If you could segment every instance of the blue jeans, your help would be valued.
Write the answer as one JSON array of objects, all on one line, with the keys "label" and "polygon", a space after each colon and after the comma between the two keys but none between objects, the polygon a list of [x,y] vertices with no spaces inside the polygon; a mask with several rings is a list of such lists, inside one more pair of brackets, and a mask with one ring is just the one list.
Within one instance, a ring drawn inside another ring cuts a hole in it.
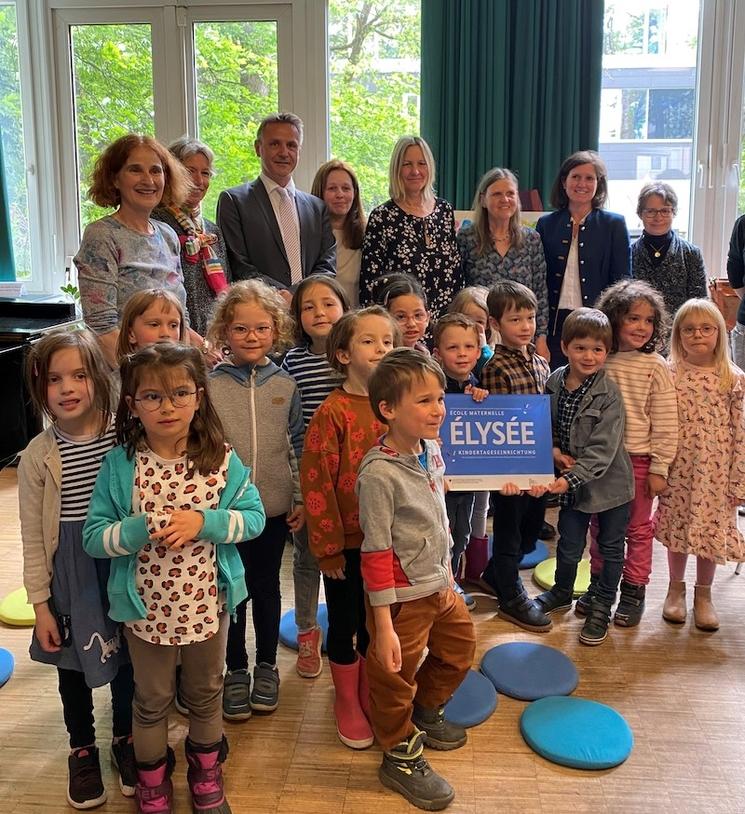
[{"label": "blue jeans", "polygon": [[460,561],[468,543],[471,533],[471,518],[475,497],[475,492],[451,491],[446,494],[445,499],[450,530],[453,541],[453,546],[451,554],[451,562],[453,574],[458,575]]},{"label": "blue jeans", "polygon": [[[619,506],[596,514],[599,528],[597,542],[603,561],[595,596],[612,605],[615,599],[623,568],[625,535],[630,516],[631,501]],[[569,507],[564,507],[560,510],[558,523],[559,539],[557,545],[557,561],[554,591],[563,595],[572,595],[578,566],[587,542],[587,533],[592,515]]]},{"label": "blue jeans", "polygon": [[295,618],[299,632],[307,632],[318,625],[317,615],[320,581],[320,573],[318,562],[309,549],[307,525],[304,525],[300,531],[293,535],[293,573],[295,604]]}]

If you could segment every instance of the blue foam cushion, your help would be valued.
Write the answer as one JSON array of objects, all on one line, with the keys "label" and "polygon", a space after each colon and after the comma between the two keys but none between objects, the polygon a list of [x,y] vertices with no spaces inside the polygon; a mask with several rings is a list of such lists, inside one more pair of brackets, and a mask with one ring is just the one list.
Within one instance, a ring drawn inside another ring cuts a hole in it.
[{"label": "blue foam cushion", "polygon": [[[280,622],[279,637],[282,644],[289,648],[296,650],[298,649],[297,640],[297,635],[298,631],[295,619],[295,613],[294,608],[282,615]],[[327,606],[319,603],[317,617],[318,623],[321,628],[323,636],[322,643],[322,650],[326,651],[326,643],[328,631],[328,619]]]},{"label": "blue foam cushion", "polygon": [[496,690],[491,682],[479,672],[470,669],[465,678],[445,707],[445,716],[448,721],[466,727],[470,727],[480,724],[492,715],[496,708],[498,699]]},{"label": "blue foam cushion", "polygon": [[548,696],[561,695],[568,695],[576,688],[578,681],[578,673],[572,661],[562,652],[554,648],[544,645],[525,642],[510,642],[491,648],[483,657],[480,668],[482,673],[492,682],[498,691],[516,699],[531,701]]},{"label": "blue foam cushion", "polygon": [[535,549],[531,552],[525,554],[519,564],[519,569],[529,569],[534,567],[545,560],[549,557],[549,552],[547,547],[543,541],[537,540]]},{"label": "blue foam cushion", "polygon": [[562,696],[543,698],[529,705],[524,711],[520,720],[521,733],[527,744],[538,754],[555,763],[579,769],[599,770],[614,767],[626,760],[634,745],[633,733],[624,718],[612,708],[597,702],[579,698]]},{"label": "blue foam cushion", "polygon": [[14,659],[12,654],[7,650],[3,648],[0,648],[0,687],[4,685],[12,675],[14,668]]}]

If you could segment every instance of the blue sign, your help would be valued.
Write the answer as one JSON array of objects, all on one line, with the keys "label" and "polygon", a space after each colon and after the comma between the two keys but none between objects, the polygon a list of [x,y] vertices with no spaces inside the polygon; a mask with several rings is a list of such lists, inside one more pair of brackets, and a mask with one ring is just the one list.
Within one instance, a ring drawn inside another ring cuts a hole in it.
[{"label": "blue sign", "polygon": [[497,489],[510,481],[525,490],[536,484],[550,484],[554,479],[550,398],[544,395],[491,395],[481,402],[477,402],[469,395],[447,394],[445,398],[447,414],[440,431],[441,447],[446,469],[446,477],[451,489],[458,491],[473,491]]}]

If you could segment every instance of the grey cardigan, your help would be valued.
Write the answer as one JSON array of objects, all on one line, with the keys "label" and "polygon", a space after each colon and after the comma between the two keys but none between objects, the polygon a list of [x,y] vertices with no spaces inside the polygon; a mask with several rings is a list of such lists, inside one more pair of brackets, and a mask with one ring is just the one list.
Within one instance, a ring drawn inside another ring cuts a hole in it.
[{"label": "grey cardigan", "polygon": [[[625,411],[620,390],[602,368],[587,392],[583,397],[570,429],[570,439],[569,450],[562,450],[571,455],[576,462],[571,471],[584,481],[575,493],[575,502],[571,508],[591,514],[618,507],[633,499],[635,491],[632,465],[624,444]],[[557,446],[558,402],[563,373],[566,368],[562,367],[553,372],[548,380],[545,393],[550,395],[552,420],[554,431],[554,445]]]}]

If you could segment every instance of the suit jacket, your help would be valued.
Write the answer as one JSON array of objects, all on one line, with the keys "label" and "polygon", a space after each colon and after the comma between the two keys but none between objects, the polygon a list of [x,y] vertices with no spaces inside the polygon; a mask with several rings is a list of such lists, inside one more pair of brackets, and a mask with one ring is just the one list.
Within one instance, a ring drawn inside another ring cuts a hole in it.
[{"label": "suit jacket", "polygon": [[[260,278],[275,288],[291,288],[290,268],[278,223],[264,183],[258,179],[223,191],[219,196],[217,208],[217,222],[225,241],[233,280]],[[315,196],[296,190],[295,197],[299,220],[303,278],[315,273],[335,274],[336,258],[335,242],[325,203]]]}]

